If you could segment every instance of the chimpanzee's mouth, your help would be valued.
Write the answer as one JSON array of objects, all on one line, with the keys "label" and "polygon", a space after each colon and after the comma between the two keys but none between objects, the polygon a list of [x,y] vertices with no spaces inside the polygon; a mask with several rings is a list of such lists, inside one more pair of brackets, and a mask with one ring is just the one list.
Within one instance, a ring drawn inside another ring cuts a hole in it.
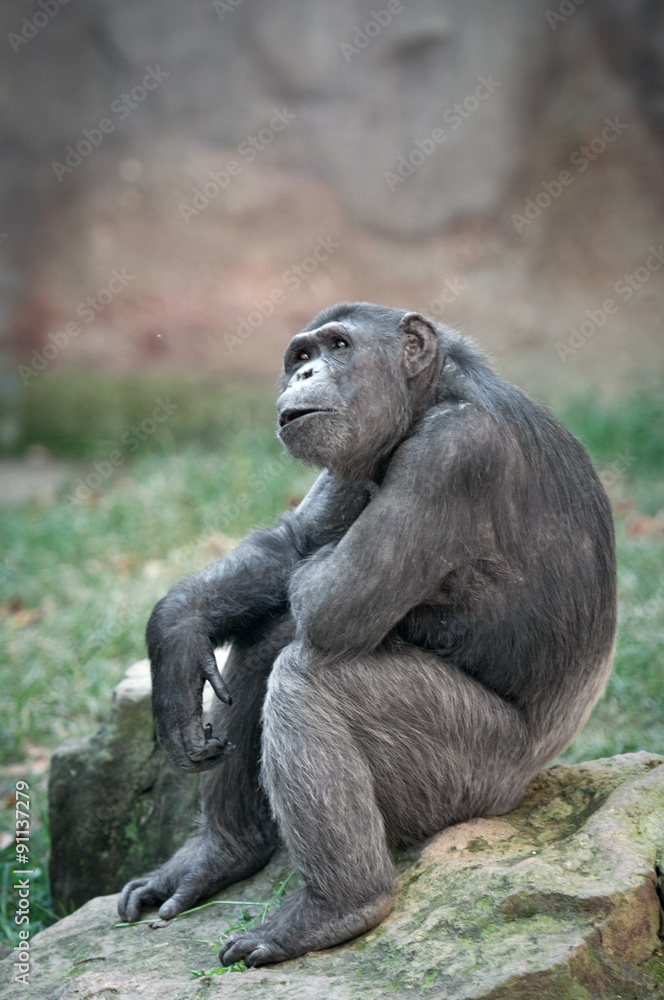
[{"label": "chimpanzee's mouth", "polygon": [[311,408],[303,408],[299,409],[289,409],[284,411],[279,418],[279,425],[280,429],[296,421],[313,414],[328,413],[333,411],[330,410]]}]

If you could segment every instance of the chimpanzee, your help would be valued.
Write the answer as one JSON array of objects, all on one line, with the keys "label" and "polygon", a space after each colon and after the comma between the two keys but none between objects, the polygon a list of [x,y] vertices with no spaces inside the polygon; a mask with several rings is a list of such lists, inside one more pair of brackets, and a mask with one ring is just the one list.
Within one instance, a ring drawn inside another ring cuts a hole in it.
[{"label": "chimpanzee", "polygon": [[[366,303],[331,306],[291,340],[285,354],[278,434],[291,456],[324,469],[301,504],[272,528],[255,532],[225,557],[174,587],[154,609],[147,628],[156,731],[175,764],[204,773],[198,830],[167,864],[124,887],[118,909],[124,920],[136,920],[142,908],[161,904],[160,916],[167,919],[262,867],[283,840],[304,880],[304,889],[260,927],[231,934],[220,951],[221,963],[266,964],[337,944],[371,929],[391,911],[395,874],[388,847],[423,840],[446,826],[469,818],[506,813],[518,804],[531,777],[569,744],[586,720],[611,670],[616,614],[614,539],[610,504],[582,446],[542,406],[494,374],[473,343],[417,314]],[[201,724],[202,689],[207,678],[218,696],[212,727]],[[216,669],[213,649],[231,642],[223,680]]]}]

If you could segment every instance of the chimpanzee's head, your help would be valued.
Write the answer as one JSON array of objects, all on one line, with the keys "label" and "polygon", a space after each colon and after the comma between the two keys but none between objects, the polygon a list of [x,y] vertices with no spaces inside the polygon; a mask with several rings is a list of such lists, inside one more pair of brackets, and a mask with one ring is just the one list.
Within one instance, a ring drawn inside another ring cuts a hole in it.
[{"label": "chimpanzee's head", "polygon": [[411,425],[431,403],[440,372],[438,334],[435,325],[419,314],[365,303],[342,303],[322,312],[300,333],[293,337],[285,353],[283,373],[283,391],[277,402],[279,437],[292,456],[308,464],[322,466],[346,478],[370,476],[381,459],[390,453],[406,435]]}]

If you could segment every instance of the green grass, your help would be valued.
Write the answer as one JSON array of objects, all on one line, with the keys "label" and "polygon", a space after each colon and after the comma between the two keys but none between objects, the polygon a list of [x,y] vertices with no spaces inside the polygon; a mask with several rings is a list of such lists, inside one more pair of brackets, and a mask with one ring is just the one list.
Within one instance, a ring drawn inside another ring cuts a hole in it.
[{"label": "green grass", "polygon": [[151,607],[177,579],[209,562],[256,524],[267,524],[312,482],[312,475],[285,458],[270,429],[261,428],[233,437],[223,452],[215,453],[191,443],[168,455],[145,448],[93,491],[86,486],[83,502],[71,502],[77,483],[89,481],[86,467],[74,474],[57,501],[47,505],[33,503],[0,509],[0,537],[4,554],[0,570],[0,605],[6,616],[0,628],[0,649],[5,693],[0,710],[0,761],[21,760],[27,742],[52,747],[65,737],[88,731],[106,710],[110,691],[130,662],[145,655],[143,632]]},{"label": "green grass", "polygon": [[578,436],[588,449],[599,467],[611,468],[615,465],[627,473],[628,481],[637,482],[644,479],[650,482],[658,481],[660,489],[658,494],[661,501],[664,482],[664,389],[660,388],[642,391],[634,390],[627,398],[611,402],[602,402],[596,394],[589,394],[575,398],[556,408],[559,416],[570,430]]},{"label": "green grass", "polygon": [[[0,630],[5,695],[0,710],[0,761],[22,760],[27,742],[52,748],[66,736],[86,733],[105,712],[112,687],[132,660],[144,655],[143,628],[152,605],[176,579],[208,562],[255,524],[267,524],[311,483],[312,474],[285,458],[272,430],[274,390],[260,388],[175,385],[146,379],[121,382],[70,374],[32,382],[19,410],[22,444],[45,443],[56,453],[88,458],[52,504],[30,503],[0,510],[0,607],[6,614]],[[561,416],[591,450],[623,515],[617,517],[621,625],[615,674],[596,716],[606,716],[605,735],[592,737],[596,753],[630,749],[645,742],[663,749],[659,685],[664,677],[661,573],[664,560],[662,535],[628,536],[627,529],[637,513],[653,515],[664,506],[664,395],[644,394],[612,407],[592,399],[573,401]],[[174,413],[132,452],[122,448],[122,434],[145,421],[158,398],[176,405]],[[109,477],[95,477],[95,461],[105,463],[116,449],[123,459]],[[78,483],[83,502],[71,502]]]},{"label": "green grass", "polygon": [[558,409],[558,415],[588,448],[608,490],[614,505],[618,563],[619,626],[614,669],[605,692],[581,734],[560,759],[570,762],[644,749],[664,754],[664,522],[649,520],[664,509],[664,391],[661,387],[654,391],[634,392],[618,402],[603,403],[593,394],[573,400]]},{"label": "green grass", "polygon": [[98,457],[122,445],[123,436],[149,418],[160,401],[173,409],[166,421],[141,444],[166,453],[185,441],[195,441],[202,447],[223,451],[239,437],[256,436],[252,428],[268,429],[276,424],[274,404],[277,394],[276,386],[257,384],[224,384],[160,377],[140,376],[117,379],[87,371],[67,371],[42,375],[22,388],[18,379],[3,380],[0,374],[0,452],[10,455],[23,453],[30,445],[39,444],[62,456],[84,458]]},{"label": "green grass", "polygon": [[[44,444],[56,455],[80,462],[54,502],[0,507],[0,656],[3,697],[0,701],[0,763],[22,762],[39,746],[51,751],[63,738],[92,731],[108,709],[111,690],[131,662],[145,655],[143,632],[151,607],[173,582],[215,558],[256,524],[269,524],[295,498],[304,494],[315,475],[285,458],[273,432],[274,390],[259,387],[171,384],[148,379],[119,382],[72,374],[35,380],[4,421],[6,453],[21,453],[30,444]],[[642,393],[612,405],[588,398],[557,407],[558,414],[586,445],[604,475],[615,505],[619,563],[620,628],[614,673],[585,730],[562,758],[571,761],[642,749],[664,752],[664,539],[651,519],[664,505],[664,394]],[[153,411],[157,398],[176,408],[132,449],[127,443]],[[95,475],[95,463],[106,463],[116,450],[121,456],[111,475]],[[44,856],[46,833],[38,823],[34,848]],[[48,909],[48,898],[38,885],[40,904]],[[83,500],[72,501],[78,484]]]}]

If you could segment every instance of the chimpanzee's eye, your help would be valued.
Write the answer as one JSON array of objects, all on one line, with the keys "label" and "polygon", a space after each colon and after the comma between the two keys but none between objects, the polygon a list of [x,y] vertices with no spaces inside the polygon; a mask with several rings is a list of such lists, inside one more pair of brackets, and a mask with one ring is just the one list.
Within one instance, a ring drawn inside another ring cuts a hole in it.
[{"label": "chimpanzee's eye", "polygon": [[333,343],[333,349],[340,349],[348,347],[348,342],[341,338],[337,338]]},{"label": "chimpanzee's eye", "polygon": [[310,355],[308,354],[310,353],[305,350],[301,350],[297,355],[297,360],[300,361],[305,361],[309,360]]}]

